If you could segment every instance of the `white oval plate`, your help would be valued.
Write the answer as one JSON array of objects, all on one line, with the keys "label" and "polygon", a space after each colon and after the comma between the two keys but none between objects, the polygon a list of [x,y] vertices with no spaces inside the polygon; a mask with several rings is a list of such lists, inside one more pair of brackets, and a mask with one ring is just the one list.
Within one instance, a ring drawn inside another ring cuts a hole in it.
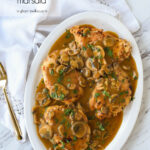
[{"label": "white oval plate", "polygon": [[47,55],[51,47],[55,42],[65,31],[67,29],[75,25],[84,24],[91,24],[98,28],[101,28],[105,30],[108,30],[116,32],[119,36],[126,39],[131,42],[133,49],[132,54],[136,62],[137,67],[139,75],[138,80],[137,88],[135,94],[135,98],[134,100],[124,111],[123,121],[120,128],[115,137],[112,141],[106,148],[106,150],[120,150],[121,148],[128,138],[133,128],[139,113],[142,98],[143,88],[143,72],[142,63],[138,47],[132,35],[124,25],[119,21],[115,18],[106,14],[98,12],[85,12],[73,16],[67,19],[57,26],[48,36],[44,41],[39,50],[32,63],[29,73],[25,91],[25,101],[24,105],[25,109],[25,118],[26,126],[29,138],[32,145],[35,150],[45,150],[44,146],[37,135],[36,128],[36,127],[33,122],[32,108],[35,103],[35,94],[36,88],[41,77],[41,71],[40,69],[42,62]]}]

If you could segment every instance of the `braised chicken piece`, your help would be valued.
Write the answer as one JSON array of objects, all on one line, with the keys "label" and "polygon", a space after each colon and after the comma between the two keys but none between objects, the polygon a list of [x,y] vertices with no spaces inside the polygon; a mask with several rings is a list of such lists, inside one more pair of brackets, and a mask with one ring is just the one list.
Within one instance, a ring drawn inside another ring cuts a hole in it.
[{"label": "braised chicken piece", "polygon": [[[77,56],[70,56],[69,57],[68,52],[70,50],[66,49],[61,51],[57,51],[53,52],[50,56],[49,55],[43,63],[42,67],[42,71],[45,85],[49,91],[50,96],[52,99],[61,101],[67,104],[68,104],[77,100],[83,93],[83,87],[86,87],[86,81],[80,72],[79,72],[75,69],[79,69],[83,67],[84,65],[82,58],[83,57]],[[66,64],[69,63],[69,65]]]},{"label": "braised chicken piece", "polygon": [[117,41],[117,42],[113,48],[113,52],[114,58],[118,61],[122,61],[130,57],[128,56],[131,56],[131,52],[132,48],[130,43],[126,40],[124,39],[120,39],[120,37]]},{"label": "braised chicken piece", "polygon": [[130,57],[131,56],[131,52],[132,48],[130,43],[127,40],[119,38],[115,35],[109,34],[108,32],[104,32],[104,36],[103,41],[104,48],[108,55],[114,59],[111,60],[121,62]]},{"label": "braised chicken piece", "polygon": [[63,149],[72,150],[72,149],[77,150],[82,150],[87,148],[88,146],[87,142],[88,143],[90,139],[90,132],[91,134],[90,128],[88,124],[88,121],[86,116],[81,109],[75,108],[74,106],[70,107],[59,106],[55,105],[57,106],[49,106],[44,114],[45,122],[40,128],[39,132],[41,137],[45,138],[51,141],[51,143],[57,147],[58,149],[63,147]]},{"label": "braised chicken piece", "polygon": [[76,42],[80,48],[83,48],[84,45],[86,47],[89,43],[91,44],[95,44],[99,42],[102,42],[103,36],[103,30],[101,29],[96,28],[91,26],[92,27],[86,26],[88,27],[82,26],[75,26],[71,28],[70,31],[73,35],[75,39]]},{"label": "braised chicken piece", "polygon": [[120,68],[118,64],[114,64],[110,70],[109,74],[107,74],[107,77],[101,79],[97,84],[92,94],[92,96],[89,102],[90,108],[92,110],[96,110],[96,117],[100,119],[101,120],[105,118],[108,118],[112,116],[116,116],[118,113],[122,111],[124,107],[128,105],[131,99],[132,94],[131,83],[127,74]]}]

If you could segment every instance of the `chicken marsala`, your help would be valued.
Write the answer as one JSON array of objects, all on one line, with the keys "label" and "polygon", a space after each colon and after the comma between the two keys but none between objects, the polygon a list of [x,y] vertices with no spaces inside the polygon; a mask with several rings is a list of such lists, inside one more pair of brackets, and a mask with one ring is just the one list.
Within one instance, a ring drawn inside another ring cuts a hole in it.
[{"label": "chicken marsala", "polygon": [[77,25],[79,26],[74,26],[66,31],[55,43],[52,47],[48,55],[43,62],[41,69],[42,70],[43,78],[37,88],[35,99],[35,105],[32,110],[35,124],[37,125],[37,132],[42,142],[48,150],[57,150],[61,149],[70,150],[103,150],[111,141],[117,132],[121,124],[123,115],[123,110],[133,99],[137,81],[138,75],[133,57],[131,56],[132,48],[130,42],[125,39],[119,37],[116,33],[109,31],[104,31],[93,26],[89,25]]}]

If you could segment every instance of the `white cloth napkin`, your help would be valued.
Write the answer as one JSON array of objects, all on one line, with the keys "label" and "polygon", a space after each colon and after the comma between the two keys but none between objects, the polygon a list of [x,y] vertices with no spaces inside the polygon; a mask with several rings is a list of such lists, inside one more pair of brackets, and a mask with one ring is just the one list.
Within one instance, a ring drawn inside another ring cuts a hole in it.
[{"label": "white cloth napkin", "polygon": [[[22,141],[25,141],[26,133],[24,121],[23,105],[24,97],[24,92],[28,71],[30,65],[37,51],[43,40],[51,31],[54,27],[68,17],[74,14],[85,11],[99,11],[104,12],[116,17],[122,21],[128,28],[132,32],[137,31],[140,27],[136,19],[133,15],[128,6],[125,0],[71,0],[47,0],[46,4],[38,5],[40,4],[16,4],[16,1],[9,0],[5,0],[0,7],[0,60],[6,69],[8,77],[8,93],[21,127],[22,132],[24,137]],[[13,132],[13,130],[8,112],[7,106],[4,99],[2,92],[0,90],[0,123],[1,123],[8,128]],[[18,9],[19,11],[25,9],[29,10],[34,9],[43,9],[49,11],[45,14],[41,13],[24,13],[19,13]]]}]

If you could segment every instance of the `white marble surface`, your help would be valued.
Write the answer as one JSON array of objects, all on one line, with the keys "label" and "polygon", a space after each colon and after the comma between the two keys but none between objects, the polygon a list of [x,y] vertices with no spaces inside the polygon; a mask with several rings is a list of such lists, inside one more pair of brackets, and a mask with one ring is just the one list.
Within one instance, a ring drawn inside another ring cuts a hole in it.
[{"label": "white marble surface", "polygon": [[[137,18],[141,24],[141,29],[136,33],[134,35],[139,46],[143,63],[144,73],[144,88],[143,99],[141,108],[140,113],[133,131],[131,135],[126,143],[122,149],[123,150],[150,150],[150,1],[148,0],[141,0],[143,1],[137,0],[127,0],[134,14]],[[9,130],[0,125],[0,150],[32,150],[31,144],[30,143],[28,139],[26,143],[19,143],[10,132]]]}]

